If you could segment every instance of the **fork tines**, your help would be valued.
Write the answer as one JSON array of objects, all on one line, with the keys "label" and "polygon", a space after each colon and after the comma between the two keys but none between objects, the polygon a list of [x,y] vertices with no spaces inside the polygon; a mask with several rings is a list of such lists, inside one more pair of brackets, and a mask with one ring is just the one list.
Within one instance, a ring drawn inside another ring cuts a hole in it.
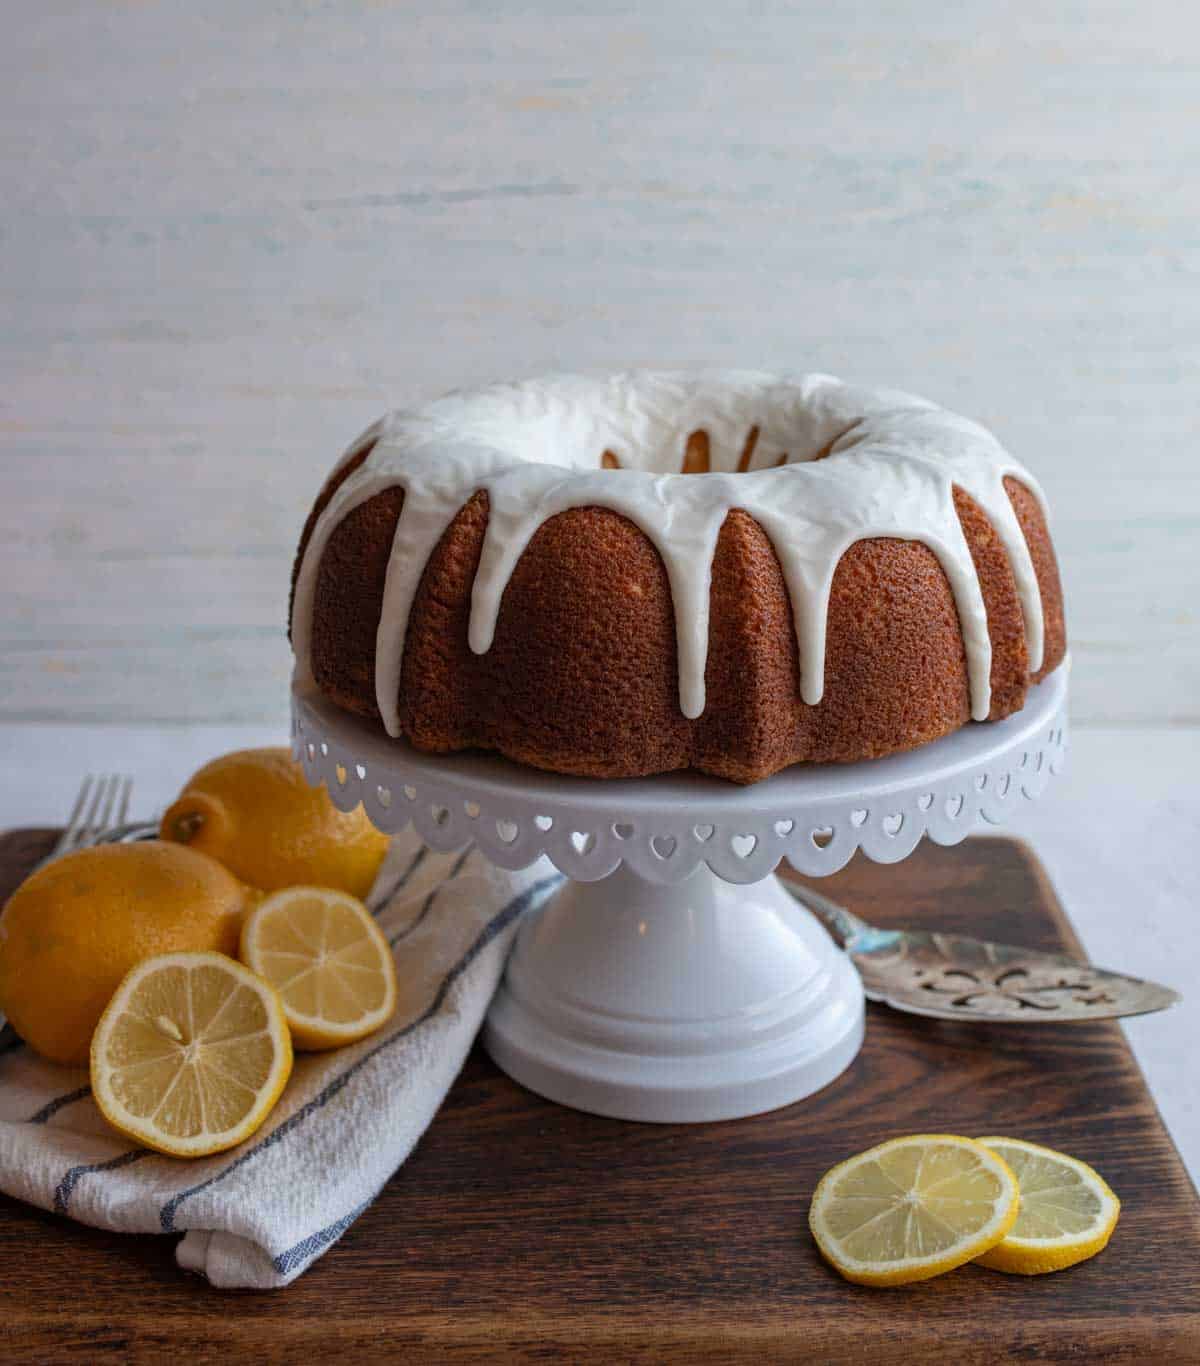
[{"label": "fork tines", "polygon": [[65,828],[49,857],[55,857],[72,850],[90,845],[106,830],[127,820],[132,786],[132,776],[119,774],[88,775],[83,779]]}]

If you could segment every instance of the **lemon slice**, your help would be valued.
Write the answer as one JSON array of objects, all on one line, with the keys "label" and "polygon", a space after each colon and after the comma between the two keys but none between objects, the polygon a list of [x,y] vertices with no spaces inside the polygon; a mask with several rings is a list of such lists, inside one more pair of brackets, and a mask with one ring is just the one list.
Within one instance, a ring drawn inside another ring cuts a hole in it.
[{"label": "lemon slice", "polygon": [[933,1277],[978,1257],[1003,1239],[1017,1216],[1019,1193],[1016,1179],[1002,1159],[978,1142],[952,1135],[916,1135],[891,1140],[841,1162],[822,1177],[814,1194],[809,1215],[810,1228],[823,1256],[847,1279],[864,1285],[895,1286]]},{"label": "lemon slice", "polygon": [[1064,1269],[1092,1257],[1107,1245],[1119,1217],[1120,1201],[1097,1172],[1088,1165],[1066,1154],[1018,1139],[989,1137],[977,1140],[999,1155],[1017,1175],[1021,1191],[1017,1220],[1002,1242],[977,1259],[979,1265],[1011,1273],[1033,1275]]},{"label": "lemon slice", "polygon": [[205,952],[164,954],[143,960],[126,975],[98,1022],[91,1044],[91,1082],[95,1101],[110,1124],[131,1139],[166,1154],[189,1157],[209,1155],[235,1146],[258,1130],[282,1092],[292,1069],[292,1047],[281,1004],[272,986],[223,953]]},{"label": "lemon slice", "polygon": [[382,1026],[395,1012],[398,991],[390,946],[364,905],[353,896],[325,887],[294,887],[270,894],[245,920],[241,938],[240,958],[277,988],[296,1048],[314,1050],[334,1048],[359,1040]]}]

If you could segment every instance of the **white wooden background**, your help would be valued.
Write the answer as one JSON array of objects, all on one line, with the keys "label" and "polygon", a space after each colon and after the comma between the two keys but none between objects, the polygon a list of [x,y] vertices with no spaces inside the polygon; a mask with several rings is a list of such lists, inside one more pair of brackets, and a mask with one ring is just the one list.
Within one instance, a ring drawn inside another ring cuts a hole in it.
[{"label": "white wooden background", "polygon": [[1200,473],[1196,416],[1200,329],[1200,24],[1191,0],[777,4],[625,2],[304,3],[0,0],[0,452],[0,721],[283,721],[289,662],[282,626],[291,552],[305,509],[338,449],[383,408],[460,384],[560,367],[735,365],[818,369],[919,391],[991,424],[1048,487],[1069,593],[1077,724],[1200,725]]}]

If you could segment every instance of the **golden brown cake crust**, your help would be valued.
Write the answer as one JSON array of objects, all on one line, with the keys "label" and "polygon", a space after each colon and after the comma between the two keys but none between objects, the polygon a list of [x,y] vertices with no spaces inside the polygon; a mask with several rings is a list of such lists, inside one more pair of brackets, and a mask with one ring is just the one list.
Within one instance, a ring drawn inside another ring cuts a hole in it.
[{"label": "golden brown cake crust", "polygon": [[[398,697],[402,732],[418,748],[439,752],[481,746],[534,766],[591,777],[634,776],[692,767],[739,782],[753,782],[797,761],[856,761],[911,748],[959,729],[970,717],[966,658],[953,593],[934,552],[918,542],[878,539],[858,541],[843,554],[834,575],[828,612],[824,697],[816,707],[800,701],[799,666],[790,603],[772,543],[750,515],[734,509],[721,530],[713,563],[705,712],[692,722],[679,710],[672,597],[659,553],[639,529],[615,512],[590,506],[561,513],[540,526],[507,584],[491,649],[476,656],[466,643],[471,590],[487,523],[487,494],[477,492],[459,512],[428,561],[410,615]],[[325,694],[349,710],[377,719],[373,660],[386,566],[404,494],[393,487],[365,501],[334,528],[318,566],[310,649],[314,679]],[[993,647],[991,720],[1021,708],[1030,681],[1021,609],[1008,557],[980,507],[956,487],[955,502],[983,593]],[[1047,623],[1045,658],[1034,682],[1056,667],[1065,654],[1062,596],[1054,550],[1036,498],[1014,478],[1004,481],[1031,552]],[[305,529],[301,554],[323,507],[366,452],[329,480]]]},{"label": "golden brown cake crust", "polygon": [[317,497],[303,527],[293,566],[289,599],[288,618],[289,640],[295,599],[296,585],[306,549],[319,519],[339,487],[352,474],[365,463],[376,443],[371,440],[329,476]]}]

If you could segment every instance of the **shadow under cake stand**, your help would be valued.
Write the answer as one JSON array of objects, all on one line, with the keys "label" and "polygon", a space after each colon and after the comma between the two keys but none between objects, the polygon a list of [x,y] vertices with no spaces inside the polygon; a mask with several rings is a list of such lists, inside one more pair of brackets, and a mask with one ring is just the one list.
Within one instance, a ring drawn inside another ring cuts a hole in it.
[{"label": "shadow under cake stand", "polygon": [[858,973],[815,918],[773,876],[781,858],[812,877],[839,871],[858,849],[881,864],[902,860],[925,834],[942,845],[960,842],[980,818],[999,824],[1018,802],[1038,796],[1066,751],[1066,664],[1030,692],[1025,708],[1005,721],[971,726],[913,752],[853,765],[796,766],[748,788],[692,773],[628,780],[598,780],[550,774],[483,753],[439,756],[420,753],[309,690],[293,689],[293,745],[311,783],[324,782],[341,810],[362,803],[374,825],[391,834],[411,823],[429,846],[448,853],[474,842],[492,863],[515,871],[546,855],[567,879],[560,891],[522,923],[482,1036],[492,1058],[516,1081],[556,1101],[597,1114],[648,1122],[706,1121],[750,1115],[797,1101],[829,1083],[851,1063],[863,1041],[864,997]]}]

